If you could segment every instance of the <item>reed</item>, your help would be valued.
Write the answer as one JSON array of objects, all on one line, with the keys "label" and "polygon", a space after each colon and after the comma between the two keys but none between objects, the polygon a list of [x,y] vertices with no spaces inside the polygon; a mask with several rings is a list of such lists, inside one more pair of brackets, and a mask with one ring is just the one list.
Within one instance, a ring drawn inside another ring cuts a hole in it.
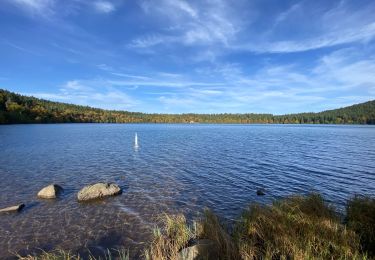
[{"label": "reed", "polygon": [[146,260],[177,259],[178,257],[178,253],[180,249],[187,245],[188,241],[193,238],[193,234],[192,230],[188,225],[185,216],[181,214],[173,215],[163,214],[161,218],[162,224],[162,228],[155,227],[153,231],[153,239],[148,249],[145,250],[144,254]]},{"label": "reed", "polygon": [[17,254],[16,256],[17,256],[19,260],[82,260],[86,259],[91,260],[110,260],[114,259],[123,260],[129,260],[129,251],[125,249],[114,250],[114,252],[111,252],[108,248],[107,251],[103,257],[95,257],[91,254],[86,258],[81,257],[80,255],[74,254],[69,251],[63,250],[55,250],[48,252],[41,250],[41,252],[39,255],[35,256],[30,255],[26,256],[21,256]]},{"label": "reed", "polygon": [[370,197],[362,196],[355,196],[347,202],[345,222],[348,228],[354,231],[358,234],[360,239],[361,247],[362,252],[366,252],[369,256],[375,259],[375,199]]},{"label": "reed", "polygon": [[275,202],[270,206],[264,206],[257,204],[251,205],[243,214],[233,233],[233,237],[238,247],[242,259],[363,259],[363,257],[359,252],[359,240],[356,234],[341,224],[338,217],[333,208],[326,204],[320,195],[316,194],[312,194],[306,197],[298,196],[292,197]]}]

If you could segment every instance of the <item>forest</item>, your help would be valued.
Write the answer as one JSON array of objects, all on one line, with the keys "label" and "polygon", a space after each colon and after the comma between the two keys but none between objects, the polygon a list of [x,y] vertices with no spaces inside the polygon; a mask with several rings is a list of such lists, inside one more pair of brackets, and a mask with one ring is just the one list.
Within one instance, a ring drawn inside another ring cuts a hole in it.
[{"label": "forest", "polygon": [[50,101],[32,97],[20,95],[6,90],[0,89],[0,124],[35,123],[227,123],[250,124],[375,124],[375,100],[342,108],[315,113],[303,113],[282,115],[262,114],[247,113],[241,114],[232,114],[228,113],[220,114],[162,114],[107,110],[77,105]]}]

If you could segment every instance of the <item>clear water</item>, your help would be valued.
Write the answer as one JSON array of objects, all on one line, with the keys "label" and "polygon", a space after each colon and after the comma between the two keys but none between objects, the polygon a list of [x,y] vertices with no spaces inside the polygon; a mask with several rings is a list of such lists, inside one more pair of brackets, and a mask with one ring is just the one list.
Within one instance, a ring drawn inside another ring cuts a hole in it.
[{"label": "clear water", "polygon": [[[62,124],[58,125],[22,125],[0,126],[0,208],[23,202],[27,206],[20,214],[0,214],[0,255],[4,258],[10,258],[17,252],[22,254],[31,253],[38,249],[62,248],[84,253],[89,249],[94,255],[101,254],[106,247],[112,248],[123,246],[130,248],[132,256],[138,257],[148,239],[157,217],[162,212],[183,212],[192,218],[205,207],[211,208],[225,221],[232,221],[248,203],[255,201],[269,204],[273,199],[297,193],[321,192],[326,199],[342,209],[346,199],[355,193],[375,195],[375,126],[267,125],[145,125],[87,124]],[[75,196],[82,186],[101,181],[116,182],[124,189],[123,194],[100,202],[78,203]],[[39,190],[50,183],[59,183],[65,190],[63,197],[52,201],[38,200],[36,195]],[[267,193],[264,197],[256,196],[256,188],[265,188]],[[140,146],[138,150],[134,149],[134,137],[137,131]]]}]

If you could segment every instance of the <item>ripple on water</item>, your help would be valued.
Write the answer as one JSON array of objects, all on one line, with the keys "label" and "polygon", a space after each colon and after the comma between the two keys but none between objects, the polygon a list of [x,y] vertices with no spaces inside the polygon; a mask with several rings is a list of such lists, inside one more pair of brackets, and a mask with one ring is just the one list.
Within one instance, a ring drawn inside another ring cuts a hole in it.
[{"label": "ripple on water", "polygon": [[[180,212],[186,214],[190,219],[199,214],[203,207],[210,207],[226,221],[232,221],[250,201],[269,203],[274,199],[297,193],[319,191],[331,202],[342,209],[346,199],[356,193],[374,195],[375,179],[375,126],[336,126],[224,125],[153,125],[65,124],[61,125],[26,125],[0,126],[0,189],[0,207],[16,204],[22,202],[28,206],[18,215],[2,215],[0,219],[0,256],[9,257],[15,252],[26,254],[41,249],[63,248],[86,254],[89,250],[96,255],[102,254],[107,247],[111,248],[123,246],[130,248],[132,256],[138,256],[149,239],[158,215],[164,212]],[[124,189],[123,194],[100,202],[78,203],[75,195],[82,186],[100,181],[116,182]],[[44,201],[36,198],[36,194],[42,187],[53,182],[63,185],[65,191],[62,197],[53,201]],[[136,152],[133,148],[134,132],[138,133],[140,147]],[[260,187],[266,188],[266,196],[258,197],[255,190]]]}]

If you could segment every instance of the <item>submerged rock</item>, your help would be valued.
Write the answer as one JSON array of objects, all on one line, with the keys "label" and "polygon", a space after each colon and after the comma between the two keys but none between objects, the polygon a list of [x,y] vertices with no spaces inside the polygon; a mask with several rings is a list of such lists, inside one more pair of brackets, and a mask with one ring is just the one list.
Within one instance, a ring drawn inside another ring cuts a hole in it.
[{"label": "submerged rock", "polygon": [[193,245],[182,249],[181,251],[180,249],[178,260],[186,260],[207,259],[218,259],[217,250],[215,243],[211,240],[207,239],[200,239],[196,241],[195,241]]},{"label": "submerged rock", "polygon": [[258,189],[257,191],[257,195],[260,196],[266,195],[265,194],[265,189]]},{"label": "submerged rock", "polygon": [[56,184],[52,184],[45,187],[41,190],[39,191],[37,195],[39,198],[46,199],[55,199],[63,190],[64,189],[60,186]]},{"label": "submerged rock", "polygon": [[20,204],[18,205],[9,207],[1,209],[0,208],[0,213],[14,212],[18,212],[22,210],[23,207],[24,209],[25,205],[26,204]]},{"label": "submerged rock", "polygon": [[109,183],[99,183],[95,184],[86,186],[80,190],[77,196],[78,200],[80,201],[84,201],[96,199],[100,199],[108,196],[112,196],[116,195],[121,194],[122,190],[121,189],[117,184]]}]

